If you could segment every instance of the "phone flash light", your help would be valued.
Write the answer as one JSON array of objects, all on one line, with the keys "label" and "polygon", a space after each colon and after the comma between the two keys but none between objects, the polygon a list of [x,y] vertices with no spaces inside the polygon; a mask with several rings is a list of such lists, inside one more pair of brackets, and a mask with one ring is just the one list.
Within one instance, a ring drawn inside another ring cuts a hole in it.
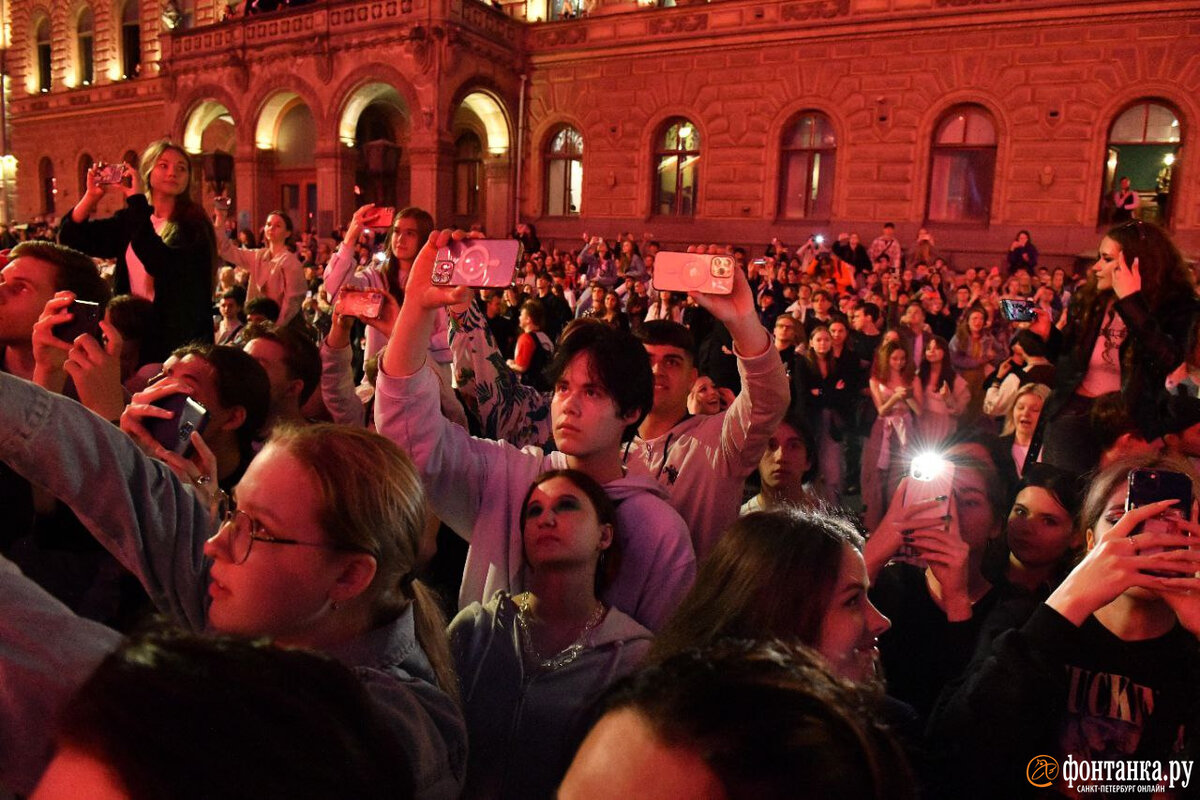
[{"label": "phone flash light", "polygon": [[913,479],[921,481],[932,481],[939,477],[946,468],[946,460],[940,455],[931,451],[914,456],[910,465],[910,475]]},{"label": "phone flash light", "polygon": [[821,235],[816,235],[814,238],[815,243],[819,245],[823,244],[824,242],[824,237]]}]

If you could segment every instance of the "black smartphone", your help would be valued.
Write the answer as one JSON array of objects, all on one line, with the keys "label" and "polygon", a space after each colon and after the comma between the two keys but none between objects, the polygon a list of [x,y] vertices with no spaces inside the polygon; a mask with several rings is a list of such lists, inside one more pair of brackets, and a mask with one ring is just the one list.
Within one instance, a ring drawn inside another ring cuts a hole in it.
[{"label": "black smartphone", "polygon": [[85,333],[90,334],[99,342],[103,341],[101,329],[99,323],[103,316],[104,310],[102,305],[98,302],[75,300],[66,308],[74,316],[71,320],[55,326],[52,330],[53,337],[72,344],[76,338]]},{"label": "black smartphone", "polygon": [[201,404],[186,394],[178,393],[156,401],[153,405],[173,412],[172,418],[145,418],[143,425],[156,441],[167,450],[187,458],[191,456],[194,449],[190,441],[190,436],[193,431],[202,434],[208,422],[209,416],[207,409]]},{"label": "black smartphone", "polygon": [[[1129,473],[1126,511],[1158,501],[1176,499],[1177,503],[1157,516],[1145,521],[1133,534],[1147,532],[1169,532],[1178,530],[1177,520],[1188,518],[1191,513],[1193,501],[1193,485],[1190,477],[1182,472],[1152,468],[1136,468]],[[1178,576],[1173,572],[1148,571],[1149,573],[1167,577]],[[1162,551],[1167,548],[1147,548],[1139,552],[1146,554]]]},{"label": "black smartphone", "polygon": [[1001,299],[1000,304],[1001,312],[1006,320],[1018,322],[1033,322],[1036,318],[1036,305],[1032,300],[1009,299]]}]

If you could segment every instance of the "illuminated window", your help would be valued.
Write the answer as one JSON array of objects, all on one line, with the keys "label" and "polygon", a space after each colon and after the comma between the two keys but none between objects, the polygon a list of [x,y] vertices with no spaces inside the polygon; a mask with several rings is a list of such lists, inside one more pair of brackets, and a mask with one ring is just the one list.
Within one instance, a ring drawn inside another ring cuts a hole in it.
[{"label": "illuminated window", "polygon": [[570,127],[564,127],[556,132],[549,140],[546,152],[546,214],[550,216],[579,215],[581,202],[583,139],[578,131]]},{"label": "illuminated window", "polygon": [[929,221],[988,223],[995,173],[997,141],[995,126],[990,114],[980,106],[961,106],[950,110],[942,119],[935,131],[929,187],[928,217]]},{"label": "illuminated window", "polygon": [[37,85],[40,92],[49,92],[51,87],[52,71],[51,26],[49,19],[43,18],[36,27],[35,40],[37,81]]},{"label": "illuminated window", "polygon": [[138,0],[127,0],[122,14],[121,27],[121,41],[122,79],[134,78],[140,73],[141,61],[141,51],[140,12]]},{"label": "illuminated window", "polygon": [[1182,131],[1179,114],[1163,101],[1142,100],[1124,111],[1114,120],[1108,136],[1107,156],[1104,166],[1104,191],[1101,197],[1099,222],[1106,223],[1128,218],[1129,213],[1118,215],[1116,197],[1122,178],[1128,178],[1131,189],[1139,195],[1139,208],[1134,212],[1139,218],[1167,224],[1170,220],[1172,187],[1178,184],[1178,155],[1182,140]]},{"label": "illuminated window", "polygon": [[90,8],[86,8],[80,13],[77,24],[77,85],[87,86],[93,83],[95,79],[94,64],[94,22],[93,13]]},{"label": "illuminated window", "polygon": [[805,218],[828,219],[831,215],[835,168],[836,138],[830,121],[824,114],[808,112],[798,118],[786,131],[783,139],[779,207],[781,216],[788,218]]},{"label": "illuminated window", "polygon": [[676,118],[667,122],[662,136],[657,140],[655,186],[654,213],[672,216],[693,216],[695,212],[700,154],[700,144],[698,131],[695,125],[686,119]]}]

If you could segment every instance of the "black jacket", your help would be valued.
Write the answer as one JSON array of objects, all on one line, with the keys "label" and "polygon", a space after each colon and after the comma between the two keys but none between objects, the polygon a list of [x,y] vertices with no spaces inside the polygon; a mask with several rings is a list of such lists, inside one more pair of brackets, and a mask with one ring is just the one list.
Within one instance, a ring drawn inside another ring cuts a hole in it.
[{"label": "black jacket", "polygon": [[94,257],[116,259],[115,294],[127,294],[131,291],[126,252],[130,244],[154,281],[154,306],[157,313],[157,335],[149,338],[147,343],[155,360],[162,360],[175,348],[192,341],[213,342],[212,298],[214,285],[214,257],[209,240],[202,230],[183,229],[172,246],[165,243],[155,231],[151,219],[151,208],[144,195],[134,194],[127,199],[126,206],[109,218],[76,223],[69,212],[64,216],[58,236],[60,242]]},{"label": "black jacket", "polygon": [[[1148,440],[1162,435],[1165,418],[1162,407],[1166,403],[1165,377],[1184,360],[1189,331],[1200,310],[1200,303],[1194,295],[1173,296],[1165,298],[1159,309],[1151,310],[1140,290],[1113,304],[1127,328],[1127,334],[1119,349],[1121,361],[1121,392],[1131,413]],[[1073,303],[1056,373],[1056,383],[1046,411],[1051,420],[1058,415],[1083,381],[1094,346],[1104,321],[1104,314],[1096,314],[1086,331],[1078,324],[1080,310]]]}]

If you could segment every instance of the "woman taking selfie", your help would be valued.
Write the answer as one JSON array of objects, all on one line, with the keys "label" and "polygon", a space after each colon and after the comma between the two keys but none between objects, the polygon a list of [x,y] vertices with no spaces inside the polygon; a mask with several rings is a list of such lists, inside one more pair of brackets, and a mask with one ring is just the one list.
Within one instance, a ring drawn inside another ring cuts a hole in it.
[{"label": "woman taking selfie", "polygon": [[566,469],[546,472],[535,480],[522,507],[521,520],[527,590],[515,596],[501,590],[487,604],[472,603],[457,615],[449,629],[468,727],[471,755],[464,798],[552,798],[571,756],[571,736],[588,705],[612,681],[633,670],[649,650],[651,633],[618,609],[604,605],[596,592],[606,584],[605,562],[612,557],[617,512],[603,488],[584,473]]},{"label": "woman taking selfie", "polygon": [[[1168,526],[1156,521],[1156,531],[1143,530],[1149,519],[1177,510],[1175,501],[1153,502],[1126,512],[1130,471],[1139,468],[1182,472],[1195,488],[1196,483],[1185,462],[1154,456],[1121,461],[1102,471],[1091,483],[1081,514],[1088,553],[1022,627],[1000,635],[981,667],[949,698],[932,728],[962,786],[994,786],[1007,797],[1028,789],[1025,770],[1032,754],[1044,753],[1081,762],[1114,759],[1165,763],[1195,753],[1200,720],[1196,689],[1200,676],[1200,578],[1200,551],[1193,546],[1199,533],[1194,506]],[[1061,792],[1090,782],[1082,779],[1069,788],[1061,771],[1044,777]],[[1183,797],[1178,783],[1160,796]]]},{"label": "woman taking selfie", "polygon": [[[216,278],[217,246],[214,228],[201,207],[190,198],[191,160],[185,151],[165,138],[150,145],[141,157],[139,169],[124,164],[122,182],[102,184],[104,166],[94,165],[87,171],[87,190],[77,205],[63,219],[58,241],[94,257],[116,259],[115,294],[134,294],[152,300],[158,317],[158,335],[149,339],[155,344],[154,360],[161,360],[172,350],[190,341],[213,341],[211,301]],[[113,187],[124,194],[127,205],[108,219],[90,220],[102,197]]]},{"label": "woman taking selfie", "polygon": [[[0,460],[72,507],[100,542],[140,579],[159,611],[183,627],[247,637],[269,637],[280,645],[324,651],[353,669],[374,699],[407,755],[419,797],[458,797],[464,768],[465,740],[462,717],[451,697],[455,690],[445,634],[435,603],[415,575],[429,555],[424,496],[420,480],[406,454],[380,436],[342,426],[318,425],[276,433],[248,467],[236,490],[236,510],[227,510],[216,525],[207,493],[196,490],[211,485],[212,476],[190,465],[191,486],[162,463],[143,454],[129,437],[72,401],[46,393],[31,384],[0,374]],[[132,405],[122,425],[158,453],[165,452],[145,432],[141,419],[171,414],[157,407]],[[35,751],[41,742],[31,735],[26,743]],[[203,441],[193,432],[192,442],[198,449]]]},{"label": "woman taking selfie", "polygon": [[1089,272],[1087,283],[1075,293],[1069,306],[1053,395],[1047,407],[1048,424],[1044,460],[1069,469],[1082,471],[1094,468],[1100,456],[1087,418],[1096,398],[1120,390],[1147,441],[1161,436],[1166,376],[1184,360],[1189,330],[1200,311],[1192,277],[1180,252],[1165,231],[1152,224],[1135,219],[1110,230],[1100,242],[1098,259]]},{"label": "woman taking selfie", "polygon": [[[281,211],[273,211],[268,214],[263,230],[264,247],[252,249],[238,248],[226,236],[218,239],[218,252],[222,259],[248,272],[247,302],[261,296],[269,297],[279,305],[280,313],[274,324],[281,326],[288,324],[299,314],[307,289],[303,267],[293,251],[293,224],[289,216]],[[228,210],[218,203],[216,210],[218,225],[223,228]]]}]

